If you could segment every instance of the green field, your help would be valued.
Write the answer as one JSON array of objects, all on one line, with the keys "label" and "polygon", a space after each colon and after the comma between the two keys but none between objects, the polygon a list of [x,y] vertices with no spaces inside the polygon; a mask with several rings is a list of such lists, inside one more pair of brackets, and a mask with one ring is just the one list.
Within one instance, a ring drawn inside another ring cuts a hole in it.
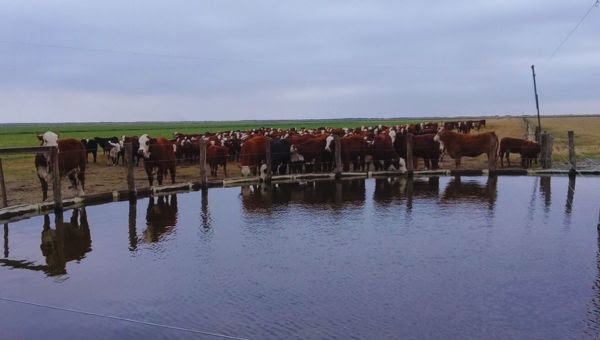
[{"label": "green field", "polygon": [[284,128],[297,127],[315,128],[322,127],[353,127],[382,124],[389,125],[403,124],[417,120],[385,119],[370,120],[366,119],[338,119],[334,120],[305,120],[301,121],[293,120],[256,121],[206,122],[143,122],[121,123],[46,123],[24,124],[5,124],[0,127],[0,147],[37,146],[38,142],[36,135],[49,130],[57,133],[63,138],[82,138],[105,137],[128,135],[141,135],[146,133],[152,136],[162,136],[170,138],[175,132],[184,133],[192,133],[213,132],[235,130],[244,130],[261,127]]}]

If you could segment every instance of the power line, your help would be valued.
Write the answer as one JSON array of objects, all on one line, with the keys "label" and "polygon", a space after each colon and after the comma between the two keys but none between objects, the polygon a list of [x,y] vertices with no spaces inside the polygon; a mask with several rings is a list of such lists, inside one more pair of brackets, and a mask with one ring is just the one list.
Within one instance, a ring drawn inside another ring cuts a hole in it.
[{"label": "power line", "polygon": [[585,14],[574,27],[554,50],[551,55],[550,54],[549,60],[553,58],[558,51],[569,39],[575,32],[591,12],[595,7],[599,7],[600,5],[600,0],[596,0],[588,10]]},{"label": "power line", "polygon": [[0,300],[7,302],[17,303],[22,304],[67,312],[116,320],[146,325],[175,330],[204,335],[229,339],[240,340],[249,340],[245,338],[198,330],[174,326],[138,320],[96,313],[78,310],[55,306],[41,304],[32,302],[24,301],[2,297],[0,297]]}]

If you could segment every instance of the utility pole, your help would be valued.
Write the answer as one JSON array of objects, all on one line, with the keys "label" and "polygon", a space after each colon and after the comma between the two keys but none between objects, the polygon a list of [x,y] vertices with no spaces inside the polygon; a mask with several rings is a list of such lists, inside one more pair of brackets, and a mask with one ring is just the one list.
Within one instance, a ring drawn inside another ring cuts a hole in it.
[{"label": "utility pole", "polygon": [[[532,72],[533,78],[534,89],[536,105],[537,112],[538,126],[536,130],[536,139],[538,138],[541,133],[541,122],[540,117],[539,102],[537,90],[536,79],[535,69],[534,65],[531,65]],[[535,140],[539,143],[541,141],[537,140]]]}]

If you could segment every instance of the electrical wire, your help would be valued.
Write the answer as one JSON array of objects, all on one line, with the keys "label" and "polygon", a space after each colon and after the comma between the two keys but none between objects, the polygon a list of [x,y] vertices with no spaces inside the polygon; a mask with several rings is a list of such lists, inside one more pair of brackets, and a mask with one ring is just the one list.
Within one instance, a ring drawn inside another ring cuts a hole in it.
[{"label": "electrical wire", "polygon": [[552,59],[556,54],[561,47],[566,43],[579,27],[595,7],[599,7],[600,5],[600,0],[596,0],[584,15],[574,27],[554,50],[548,59]]}]

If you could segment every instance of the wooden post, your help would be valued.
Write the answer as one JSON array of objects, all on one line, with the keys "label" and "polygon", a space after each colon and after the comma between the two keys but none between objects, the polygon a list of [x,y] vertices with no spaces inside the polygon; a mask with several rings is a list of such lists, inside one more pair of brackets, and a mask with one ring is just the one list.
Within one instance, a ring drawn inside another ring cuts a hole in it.
[{"label": "wooden post", "polygon": [[271,143],[271,139],[270,137],[266,137],[265,150],[265,155],[266,175],[264,179],[265,183],[269,183],[271,182],[272,174],[272,164]]},{"label": "wooden post", "polygon": [[200,183],[202,188],[206,188],[207,186],[206,160],[206,152],[207,150],[206,141],[201,137],[199,141],[199,152],[200,174]]},{"label": "wooden post", "polygon": [[130,194],[135,194],[136,191],[134,179],[133,160],[133,148],[132,143],[125,143],[125,152],[124,154],[127,173],[127,178],[128,190]]},{"label": "wooden post", "polygon": [[488,173],[493,175],[495,173],[496,169],[496,153],[498,145],[494,144],[490,144],[490,148],[488,160]]},{"label": "wooden post", "polygon": [[552,168],[552,164],[553,148],[553,139],[552,135],[548,134],[547,141],[547,151],[546,149],[547,155],[546,157],[547,161],[547,167],[548,169]]},{"label": "wooden post", "polygon": [[406,166],[408,175],[410,176],[413,174],[414,168],[413,147],[413,134],[411,133],[407,133],[406,138]]},{"label": "wooden post", "polygon": [[3,208],[8,206],[6,185],[4,177],[2,164],[2,160],[0,158],[0,197],[1,201],[0,204],[0,208]]},{"label": "wooden post", "polygon": [[576,175],[576,158],[574,142],[574,132],[572,131],[568,131],[568,140],[569,158],[570,168],[569,175],[572,176]]},{"label": "wooden post", "polygon": [[541,136],[541,164],[543,169],[548,169],[552,167],[552,153],[553,141],[552,136],[547,133],[542,133]]},{"label": "wooden post", "polygon": [[335,177],[336,179],[340,179],[343,168],[341,154],[341,140],[339,136],[335,135],[334,136],[334,141],[335,163]]},{"label": "wooden post", "polygon": [[55,212],[62,212],[63,204],[62,206],[61,183],[61,178],[59,170],[58,146],[51,148],[50,157],[52,169],[53,179],[53,190],[54,208]]}]

